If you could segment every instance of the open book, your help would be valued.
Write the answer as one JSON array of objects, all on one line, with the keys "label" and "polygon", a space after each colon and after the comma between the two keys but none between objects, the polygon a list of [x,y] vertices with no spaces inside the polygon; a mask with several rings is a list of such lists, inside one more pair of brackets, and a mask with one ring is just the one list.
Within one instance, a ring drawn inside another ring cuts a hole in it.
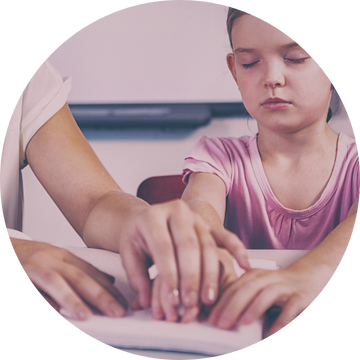
[{"label": "open book", "polygon": [[[125,317],[116,319],[94,314],[88,321],[68,320],[89,335],[109,345],[123,349],[138,349],[172,351],[176,351],[213,356],[229,353],[251,345],[262,340],[262,321],[258,321],[248,325],[239,325],[233,330],[223,330],[213,327],[204,320],[198,320],[188,324],[174,323],[152,319],[150,309],[136,311],[129,311]],[[130,304],[136,297],[127,282],[125,271],[121,264],[121,260],[118,254],[102,250],[82,248],[67,248],[73,253],[103,271],[115,277],[115,284]],[[250,260],[250,264],[254,267],[269,269],[277,269],[276,262],[265,260]],[[237,273],[241,276],[241,269],[237,268]]]}]

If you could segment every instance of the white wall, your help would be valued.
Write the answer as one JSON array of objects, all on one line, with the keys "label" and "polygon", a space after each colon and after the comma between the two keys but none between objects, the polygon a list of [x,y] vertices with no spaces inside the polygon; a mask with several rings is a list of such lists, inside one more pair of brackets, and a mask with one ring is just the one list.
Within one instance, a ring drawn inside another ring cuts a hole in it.
[{"label": "white wall", "polygon": [[128,102],[235,101],[239,100],[239,94],[227,68],[225,57],[230,50],[225,24],[227,8],[220,5],[196,1],[171,1],[150,3],[122,10],[97,21],[76,34],[51,55],[50,60],[64,76],[71,75],[73,82],[73,87],[68,102]]},{"label": "white wall", "polygon": [[[198,2],[163,2],[142,5],[115,13],[90,25],[63,44],[50,58],[63,76],[72,75],[73,86],[68,102],[127,102],[238,101],[240,96],[226,66],[225,57],[229,49],[225,26],[226,8],[218,5]],[[157,130],[85,131],[86,135],[95,151],[110,173],[125,191],[134,194],[141,181],[150,176],[181,173],[184,157],[196,140],[203,134],[210,136],[239,136],[256,132],[256,126],[252,120],[248,122],[244,119],[215,119],[207,126],[191,131]],[[34,239],[61,244],[73,245],[82,244],[81,240],[63,217],[36,179],[28,166],[23,172],[25,197],[24,230]],[[331,122],[337,130],[352,134],[350,124],[344,112]]]}]

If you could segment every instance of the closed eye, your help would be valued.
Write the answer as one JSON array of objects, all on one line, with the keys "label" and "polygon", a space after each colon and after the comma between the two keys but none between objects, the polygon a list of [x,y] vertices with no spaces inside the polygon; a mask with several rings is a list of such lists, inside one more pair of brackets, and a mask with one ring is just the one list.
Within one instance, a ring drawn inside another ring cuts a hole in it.
[{"label": "closed eye", "polygon": [[240,65],[245,69],[248,69],[252,67],[260,61],[256,61],[248,64],[244,64]]},{"label": "closed eye", "polygon": [[308,58],[306,57],[307,58],[293,59],[289,58],[285,58],[285,61],[289,61],[294,64],[300,64],[305,62]]}]

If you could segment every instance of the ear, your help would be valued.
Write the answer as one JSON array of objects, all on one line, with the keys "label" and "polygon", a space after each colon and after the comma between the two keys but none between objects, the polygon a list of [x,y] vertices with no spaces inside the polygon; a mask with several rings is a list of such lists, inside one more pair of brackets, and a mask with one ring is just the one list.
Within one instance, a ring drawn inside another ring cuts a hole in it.
[{"label": "ear", "polygon": [[236,69],[235,64],[234,54],[233,53],[229,53],[226,58],[227,64],[230,71],[236,83],[237,83]]}]

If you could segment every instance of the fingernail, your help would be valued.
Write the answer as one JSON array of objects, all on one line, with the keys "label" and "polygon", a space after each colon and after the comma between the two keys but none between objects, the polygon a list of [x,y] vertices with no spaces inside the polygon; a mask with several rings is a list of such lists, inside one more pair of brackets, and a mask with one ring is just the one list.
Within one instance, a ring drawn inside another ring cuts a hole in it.
[{"label": "fingernail", "polygon": [[116,303],[111,303],[109,307],[109,311],[111,316],[118,317],[122,316],[124,313],[124,309],[123,309]]},{"label": "fingernail", "polygon": [[193,291],[192,291],[186,296],[185,296],[183,301],[185,306],[187,307],[196,305],[197,303],[197,294]]},{"label": "fingernail", "polygon": [[215,300],[215,292],[214,288],[209,288],[208,293],[208,300],[212,302]]},{"label": "fingernail", "polygon": [[166,320],[172,322],[173,322],[177,321],[179,317],[178,316],[177,311],[174,309],[169,310],[166,314]]},{"label": "fingernail", "polygon": [[229,329],[232,324],[232,322],[226,317],[222,317],[218,322],[217,326],[223,329]]},{"label": "fingernail", "polygon": [[240,322],[245,325],[250,324],[254,319],[254,317],[252,313],[248,312],[246,313],[241,317]]},{"label": "fingernail", "polygon": [[77,307],[75,311],[75,313],[78,319],[80,320],[84,320],[88,318],[88,313],[85,309],[81,307]]},{"label": "fingernail", "polygon": [[188,323],[196,319],[196,318],[199,313],[199,309],[196,305],[195,307],[189,308],[187,308],[181,316],[181,323]]},{"label": "fingernail", "polygon": [[152,314],[153,318],[159,320],[163,319],[163,314],[162,310],[158,307],[155,307],[150,310],[152,310]]},{"label": "fingernail", "polygon": [[216,326],[217,320],[218,320],[218,316],[216,316],[212,313],[211,312],[208,318],[208,322],[213,325]]},{"label": "fingernail", "polygon": [[179,293],[178,289],[174,289],[173,291],[169,293],[168,298],[169,296],[169,300],[173,305],[177,306],[179,303]]}]

